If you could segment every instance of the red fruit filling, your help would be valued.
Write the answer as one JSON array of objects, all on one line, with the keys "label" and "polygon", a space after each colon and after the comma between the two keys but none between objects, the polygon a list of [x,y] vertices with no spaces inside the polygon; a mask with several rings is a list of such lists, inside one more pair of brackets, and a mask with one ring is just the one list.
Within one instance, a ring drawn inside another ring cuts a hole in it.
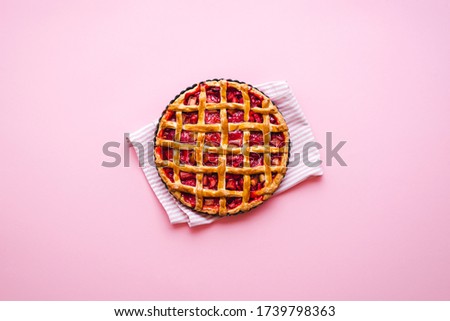
[{"label": "red fruit filling", "polygon": [[169,110],[168,112],[167,110],[166,116],[166,120],[171,121],[176,121],[176,115],[175,111],[173,111]]},{"label": "red fruit filling", "polygon": [[196,196],[192,194],[184,193],[182,193],[182,197],[184,201],[188,203],[190,206],[195,207],[196,200]]},{"label": "red fruit filling", "polygon": [[243,189],[244,180],[243,175],[233,174],[226,174],[226,189],[231,190],[235,190],[242,191]]},{"label": "red fruit filling", "polygon": [[243,160],[244,156],[240,154],[236,155],[228,155],[226,156],[226,160],[227,166],[238,167],[242,167],[243,165]]},{"label": "red fruit filling", "polygon": [[249,155],[250,167],[262,166],[263,164],[263,154],[257,153],[250,153]]},{"label": "red fruit filling", "polygon": [[251,107],[262,107],[262,97],[254,93],[250,92],[249,93],[250,103]]},{"label": "red fruit filling", "polygon": [[233,209],[239,206],[242,202],[242,198],[236,197],[229,197],[231,198],[227,198],[227,204],[226,204],[228,209]]},{"label": "red fruit filling", "polygon": [[208,124],[212,124],[219,123],[221,122],[220,118],[220,114],[219,111],[215,110],[206,110],[205,113],[205,123]]},{"label": "red fruit filling", "polygon": [[196,136],[194,132],[182,130],[180,138],[180,142],[185,143],[194,144],[196,140]]},{"label": "red fruit filling", "polygon": [[220,87],[216,86],[210,86],[212,87],[207,87],[206,92],[206,102],[209,103],[219,103],[221,99],[220,92]]},{"label": "red fruit filling", "polygon": [[203,179],[203,188],[206,189],[217,190],[218,177],[217,174],[204,174]]},{"label": "red fruit filling", "polygon": [[242,146],[243,138],[243,132],[241,131],[231,131],[230,133],[229,131],[228,141],[228,145],[232,147],[240,147]]},{"label": "red fruit filling", "polygon": [[163,169],[163,170],[165,174],[171,182],[174,182],[174,172],[172,168],[166,167],[164,168]]},{"label": "red fruit filling", "polygon": [[183,124],[197,124],[198,120],[198,112],[183,112],[182,115],[182,120]]},{"label": "red fruit filling", "polygon": [[199,96],[200,92],[198,91],[194,91],[196,92],[188,93],[186,94],[184,100],[184,105],[198,105],[199,103]]},{"label": "red fruit filling", "polygon": [[228,87],[227,90],[227,102],[239,103],[243,103],[243,99],[242,94],[240,91],[235,88],[231,87]]},{"label": "red fruit filling", "polygon": [[284,133],[280,132],[278,133],[271,133],[270,145],[276,147],[281,147],[285,145],[285,138]]},{"label": "red fruit filling", "polygon": [[180,164],[184,164],[195,165],[195,155],[193,151],[191,150],[180,150]]},{"label": "red fruit filling", "polygon": [[219,198],[215,197],[216,198],[212,197],[214,198],[204,198],[203,201],[203,208],[206,209],[214,209],[218,207],[219,207]]},{"label": "red fruit filling", "polygon": [[263,174],[256,174],[250,176],[250,191],[256,191],[261,189],[264,187],[265,179],[265,175]]},{"label": "red fruit filling", "polygon": [[244,121],[244,112],[241,110],[227,110],[227,117],[229,122],[232,123],[239,123]]},{"label": "red fruit filling", "polygon": [[173,161],[173,149],[171,148],[165,147],[161,147],[160,154],[162,159],[164,160],[168,160]]},{"label": "red fruit filling", "polygon": [[258,201],[259,201],[263,200],[263,196],[262,195],[258,195],[255,193],[250,192],[249,202]]},{"label": "red fruit filling", "polygon": [[173,140],[175,135],[175,129],[165,128],[162,133],[161,136],[163,139],[168,140]]},{"label": "red fruit filling", "polygon": [[205,144],[209,146],[217,147],[220,146],[221,140],[221,133],[217,132],[213,132],[209,133],[206,133],[205,136]]},{"label": "red fruit filling", "polygon": [[263,119],[262,114],[256,113],[254,111],[250,110],[249,116],[249,120],[250,122],[263,123]]},{"label": "red fruit filling", "polygon": [[271,115],[270,116],[270,123],[273,124],[279,124],[278,120],[275,116]]},{"label": "red fruit filling", "polygon": [[249,202],[263,200],[263,196],[261,195],[257,195],[255,192],[263,188],[265,184],[265,175],[261,173],[262,174],[251,175],[250,178],[250,193]]},{"label": "red fruit filling", "polygon": [[203,156],[203,165],[208,166],[218,166],[218,154],[210,153],[204,153]]},{"label": "red fruit filling", "polygon": [[180,179],[182,184],[192,186],[196,186],[196,174],[187,172],[180,171],[180,175],[179,173]]},{"label": "red fruit filling", "polygon": [[271,154],[271,165],[277,166],[281,165],[282,159],[283,154],[279,153],[275,153],[277,154]]},{"label": "red fruit filling", "polygon": [[249,141],[250,146],[259,145],[263,145],[263,133],[261,132],[250,132],[250,136]]}]

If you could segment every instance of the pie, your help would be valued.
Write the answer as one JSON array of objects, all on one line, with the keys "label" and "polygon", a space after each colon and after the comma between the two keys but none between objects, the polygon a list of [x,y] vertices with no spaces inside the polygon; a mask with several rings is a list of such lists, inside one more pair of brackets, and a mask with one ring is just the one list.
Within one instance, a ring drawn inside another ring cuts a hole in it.
[{"label": "pie", "polygon": [[216,79],[198,83],[180,93],[167,107],[161,117],[155,133],[154,158],[158,173],[170,193],[184,205],[200,213],[223,216],[245,212],[261,204],[271,196],[279,186],[285,175],[289,156],[289,136],[287,124],[276,106],[265,94],[248,84],[232,80]]}]

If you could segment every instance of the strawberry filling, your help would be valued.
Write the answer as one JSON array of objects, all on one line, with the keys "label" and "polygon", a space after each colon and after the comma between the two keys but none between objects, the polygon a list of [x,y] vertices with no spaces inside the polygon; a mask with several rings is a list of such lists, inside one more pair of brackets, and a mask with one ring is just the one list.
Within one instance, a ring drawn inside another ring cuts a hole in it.
[{"label": "strawberry filling", "polygon": [[250,175],[250,193],[249,202],[263,200],[263,196],[261,195],[257,195],[255,192],[263,188],[265,184],[265,175],[261,173],[261,174]]},{"label": "strawberry filling", "polygon": [[242,175],[234,174],[226,174],[226,189],[231,190],[235,190],[242,191],[243,189],[244,179]]},{"label": "strawberry filling", "polygon": [[230,133],[229,131],[228,141],[228,145],[231,147],[240,147],[242,146],[243,138],[243,132],[241,131],[231,131]]},{"label": "strawberry filling", "polygon": [[277,166],[281,165],[282,159],[283,154],[279,153],[275,153],[277,154],[271,154],[271,165]]},{"label": "strawberry filling", "polygon": [[173,140],[175,135],[175,129],[165,128],[162,133],[161,137],[166,140]]},{"label": "strawberry filling", "polygon": [[270,116],[270,123],[273,124],[279,124],[278,120],[275,116],[271,115]]},{"label": "strawberry filling", "polygon": [[262,114],[256,113],[254,111],[250,110],[249,117],[249,121],[251,122],[262,123],[263,121],[263,119]]},{"label": "strawberry filling", "polygon": [[190,93],[185,94],[184,103],[184,105],[198,105],[199,103],[199,95],[200,93],[197,89],[197,91]]},{"label": "strawberry filling", "polygon": [[256,193],[252,192],[250,192],[249,202],[257,201],[261,201],[263,200],[263,196],[261,195],[257,195]]},{"label": "strawberry filling", "polygon": [[250,92],[249,93],[250,103],[251,107],[262,107],[262,97],[254,93]]},{"label": "strawberry filling", "polygon": [[219,103],[221,99],[220,94],[220,87],[216,86],[211,86],[206,88],[206,102],[209,103]]},{"label": "strawberry filling", "polygon": [[218,166],[218,154],[210,153],[204,153],[203,156],[203,164],[206,166]]},{"label": "strawberry filling", "polygon": [[160,155],[163,160],[168,160],[173,161],[173,149],[171,148],[165,147],[161,147],[160,151]]},{"label": "strawberry filling", "polygon": [[180,179],[182,184],[190,186],[196,186],[196,175],[193,173],[186,172],[180,171],[180,175],[179,173]]},{"label": "strawberry filling", "polygon": [[215,110],[206,110],[205,113],[205,123],[208,124],[212,124],[219,123],[221,122],[220,118],[220,114],[219,111]]},{"label": "strawberry filling", "polygon": [[182,115],[182,120],[183,124],[197,124],[198,120],[198,112],[183,112]]},{"label": "strawberry filling", "polygon": [[227,117],[229,122],[232,123],[239,123],[244,121],[244,112],[241,110],[227,110]]},{"label": "strawberry filling", "polygon": [[259,145],[263,145],[263,133],[261,132],[250,132],[249,142],[250,146]]},{"label": "strawberry filling", "polygon": [[204,174],[203,179],[203,188],[207,189],[216,190],[217,190],[217,186],[218,178],[217,174]]},{"label": "strawberry filling", "polygon": [[228,155],[226,156],[226,160],[227,166],[238,167],[242,167],[243,165],[243,160],[244,156],[240,154],[236,155]]},{"label": "strawberry filling", "polygon": [[229,209],[233,209],[239,206],[242,202],[242,198],[238,197],[229,197],[231,198],[227,198],[227,208]]},{"label": "strawberry filling", "polygon": [[263,164],[263,154],[257,153],[250,153],[249,155],[250,167],[262,166]]},{"label": "strawberry filling", "polygon": [[195,143],[196,137],[194,136],[196,136],[194,132],[182,130],[180,138],[180,142],[184,143],[193,144]]},{"label": "strawberry filling", "polygon": [[188,203],[190,206],[195,207],[196,200],[196,196],[191,194],[186,193],[182,193],[182,197],[184,201]]},{"label": "strawberry filling", "polygon": [[206,133],[205,136],[205,144],[209,146],[217,147],[220,146],[221,138],[221,133],[217,132],[213,132],[209,133]]},{"label": "strawberry filling", "polygon": [[280,132],[278,133],[271,133],[270,145],[276,147],[281,147],[285,145],[285,138],[284,133]]},{"label": "strawberry filling", "polygon": [[211,198],[204,198],[203,201],[203,208],[206,209],[215,209],[219,207],[219,198],[215,197]]},{"label": "strawberry filling", "polygon": [[168,112],[167,110],[166,116],[166,120],[171,121],[176,121],[176,113],[173,111],[169,110]]},{"label": "strawberry filling", "polygon": [[180,163],[183,164],[195,165],[195,155],[193,151],[189,150],[180,150]]},{"label": "strawberry filling", "polygon": [[235,88],[231,87],[228,87],[227,90],[227,102],[238,103],[243,103],[243,99],[242,94],[240,91]]},{"label": "strawberry filling", "polygon": [[256,174],[250,176],[250,191],[256,191],[261,189],[264,187],[265,179],[265,175],[263,174]]},{"label": "strawberry filling", "polygon": [[164,167],[163,170],[168,179],[172,182],[174,182],[174,173],[173,169],[168,167]]}]

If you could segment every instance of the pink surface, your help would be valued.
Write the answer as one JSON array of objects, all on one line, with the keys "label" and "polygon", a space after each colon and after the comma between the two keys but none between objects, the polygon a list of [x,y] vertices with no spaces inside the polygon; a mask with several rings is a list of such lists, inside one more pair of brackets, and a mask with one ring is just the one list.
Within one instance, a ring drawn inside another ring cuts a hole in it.
[{"label": "pink surface", "polygon": [[[108,300],[243,299],[355,299],[450,299],[450,201],[449,197],[450,91],[450,7],[447,1],[312,1],[205,2],[93,1],[1,1],[0,10],[0,133],[3,139],[0,175],[0,299]],[[240,79],[254,84],[283,78],[291,84],[320,143],[325,143],[325,132],[333,132],[334,141],[348,140],[340,153],[349,165],[325,167],[324,177],[303,184],[279,196],[251,213],[195,229],[171,225],[132,155],[130,167],[102,168],[104,142],[121,140],[124,132],[132,131],[156,118],[177,92],[196,81],[219,76]]]}]

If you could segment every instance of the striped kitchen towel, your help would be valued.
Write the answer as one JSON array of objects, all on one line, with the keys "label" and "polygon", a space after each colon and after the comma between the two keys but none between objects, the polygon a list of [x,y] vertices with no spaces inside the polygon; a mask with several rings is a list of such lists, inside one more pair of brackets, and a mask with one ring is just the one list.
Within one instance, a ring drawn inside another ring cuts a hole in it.
[{"label": "striped kitchen towel", "polygon": [[[307,166],[303,160],[303,147],[307,144],[315,141],[311,128],[288,84],[284,81],[275,81],[261,84],[256,87],[270,97],[277,106],[288,124],[291,143],[290,158],[290,163],[285,177],[274,195],[281,193],[312,176],[319,176],[323,174],[323,170],[321,166]],[[211,223],[222,218],[217,216],[203,215],[193,211],[179,203],[167,190],[164,184],[161,180],[156,169],[152,163],[153,155],[152,145],[158,120],[157,120],[129,135],[129,140],[139,157],[140,165],[152,189],[164,208],[172,224],[187,223],[190,227],[200,225]],[[308,149],[308,161],[310,165],[320,160],[320,156],[319,152],[315,147]]]}]

